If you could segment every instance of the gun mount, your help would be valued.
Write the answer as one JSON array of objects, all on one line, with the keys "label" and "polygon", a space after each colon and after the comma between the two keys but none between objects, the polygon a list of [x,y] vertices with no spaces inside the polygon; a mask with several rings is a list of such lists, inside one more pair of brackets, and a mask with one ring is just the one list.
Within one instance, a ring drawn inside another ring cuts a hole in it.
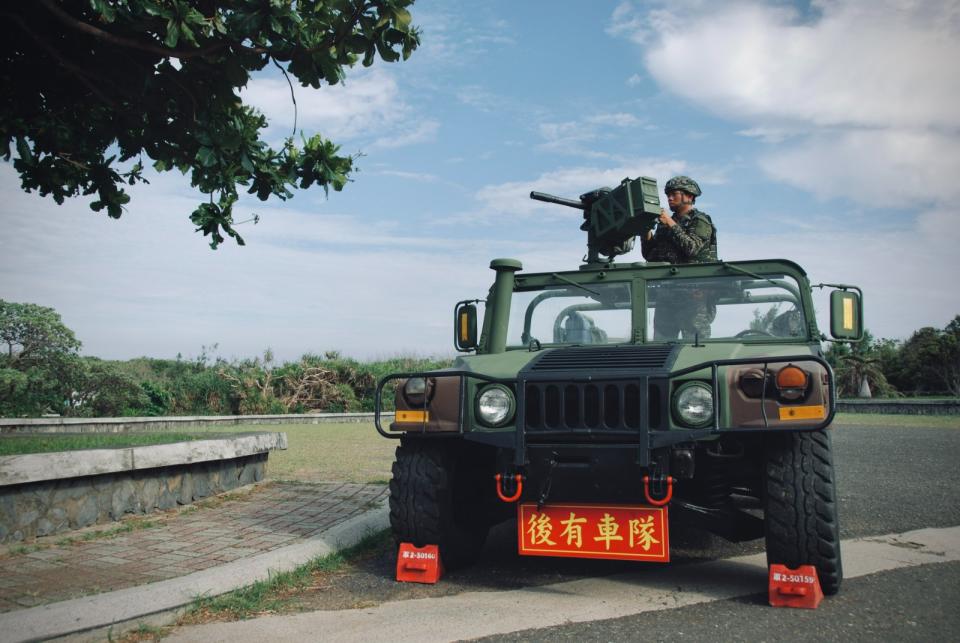
[{"label": "gun mount", "polygon": [[[532,199],[582,210],[584,219],[580,229],[586,231],[588,251],[585,260],[587,264],[605,263],[633,248],[635,237],[653,229],[661,208],[655,178],[640,177],[632,180],[626,177],[617,188],[602,187],[580,195],[579,201],[534,191],[529,194]],[[604,255],[607,259],[601,259],[600,255]]]}]

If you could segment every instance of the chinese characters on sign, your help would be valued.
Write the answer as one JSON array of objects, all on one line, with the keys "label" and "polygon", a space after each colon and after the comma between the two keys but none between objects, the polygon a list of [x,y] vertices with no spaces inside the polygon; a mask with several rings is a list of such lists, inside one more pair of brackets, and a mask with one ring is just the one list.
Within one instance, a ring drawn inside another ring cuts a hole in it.
[{"label": "chinese characters on sign", "polygon": [[545,505],[538,509],[534,503],[523,503],[518,508],[519,554],[570,557],[605,558],[669,562],[667,507],[574,505]]}]

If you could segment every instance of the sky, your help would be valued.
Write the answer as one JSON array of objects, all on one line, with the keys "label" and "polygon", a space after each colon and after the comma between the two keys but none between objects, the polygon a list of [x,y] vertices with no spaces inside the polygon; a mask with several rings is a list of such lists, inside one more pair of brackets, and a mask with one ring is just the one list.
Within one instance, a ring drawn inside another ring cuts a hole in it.
[{"label": "sky", "polygon": [[[289,201],[241,199],[234,220],[261,219],[238,226],[247,246],[227,242],[213,252],[187,218],[202,198],[178,172],[148,175],[152,184],[129,189],[132,201],[119,221],[94,212],[82,197],[63,204],[22,191],[11,164],[0,162],[0,299],[54,307],[83,344],[82,354],[108,358],[198,356],[204,349],[228,359],[258,356],[269,348],[280,361],[333,350],[364,360],[400,355],[451,356],[455,301],[484,297],[493,278],[488,262],[495,257],[519,258],[527,271],[574,269],[586,250],[578,211],[529,200],[531,189],[570,197],[643,174],[664,182],[676,173],[693,176],[704,192],[696,204],[716,222],[721,260],[789,258],[804,266],[812,282],[858,284],[864,291],[865,321],[874,336],[903,339],[922,326],[944,327],[960,310],[960,24],[960,1],[863,0],[796,2],[498,0],[418,0],[411,10],[423,43],[407,62],[352,68],[342,86],[297,89],[297,127],[331,139],[358,157],[352,181],[342,192],[300,191]],[[241,95],[270,119],[265,140],[279,144],[293,128],[294,112],[286,82],[275,70],[254,78]],[[617,261],[642,261],[638,249]],[[824,305],[818,316],[821,329],[829,327]]]}]

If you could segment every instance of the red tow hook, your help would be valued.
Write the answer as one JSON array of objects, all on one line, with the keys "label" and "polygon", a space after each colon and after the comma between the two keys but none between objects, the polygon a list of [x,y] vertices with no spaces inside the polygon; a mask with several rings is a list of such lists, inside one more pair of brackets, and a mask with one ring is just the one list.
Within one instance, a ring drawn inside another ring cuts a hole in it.
[{"label": "red tow hook", "polygon": [[[522,486],[523,478],[522,474],[510,475],[503,476],[499,473],[495,475],[497,494],[501,501],[509,503],[516,502],[520,497],[522,493]],[[510,480],[516,482],[516,492],[511,496],[506,496],[503,491],[503,480]]]},{"label": "red tow hook", "polygon": [[663,506],[667,504],[671,501],[673,492],[673,476],[666,476],[667,488],[665,496],[659,500],[655,500],[651,497],[649,487],[650,477],[646,474],[643,478],[645,498],[650,505],[657,506]]}]

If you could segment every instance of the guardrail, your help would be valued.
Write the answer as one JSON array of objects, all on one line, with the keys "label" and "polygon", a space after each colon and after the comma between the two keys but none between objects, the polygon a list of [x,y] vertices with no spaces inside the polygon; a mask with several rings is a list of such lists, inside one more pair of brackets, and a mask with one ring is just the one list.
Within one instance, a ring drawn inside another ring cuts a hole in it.
[{"label": "guardrail", "polygon": [[277,424],[317,424],[330,423],[373,422],[375,413],[371,412],[344,413],[211,416],[145,417],[101,418],[64,418],[60,417],[40,418],[0,418],[0,434],[9,433],[120,432],[153,431],[165,429],[182,429],[201,426],[235,426]]}]

